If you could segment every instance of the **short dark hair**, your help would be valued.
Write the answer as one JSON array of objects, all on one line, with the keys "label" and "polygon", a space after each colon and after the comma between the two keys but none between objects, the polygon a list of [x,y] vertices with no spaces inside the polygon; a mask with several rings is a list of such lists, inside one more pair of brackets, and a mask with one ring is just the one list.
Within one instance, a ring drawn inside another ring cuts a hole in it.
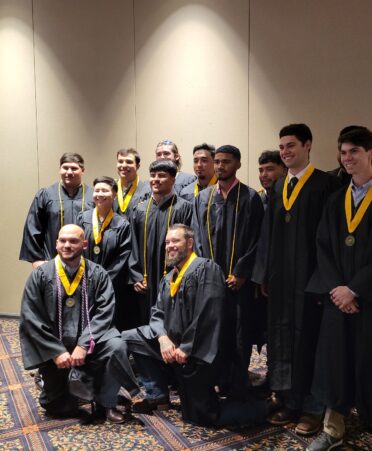
[{"label": "short dark hair", "polygon": [[190,227],[184,224],[178,223],[176,224],[174,224],[169,227],[168,231],[174,230],[181,229],[183,230],[185,239],[194,239],[194,230]]},{"label": "short dark hair", "polygon": [[312,133],[310,129],[306,124],[301,123],[295,124],[290,124],[282,128],[279,133],[279,137],[282,138],[282,137],[291,135],[296,136],[297,139],[304,145],[307,141],[311,141],[312,143],[313,136],[312,138]]},{"label": "short dark hair", "polygon": [[70,162],[76,163],[82,168],[84,168],[84,160],[82,156],[80,154],[76,153],[65,153],[61,156],[60,161],[60,166],[61,166],[65,163],[72,163]]},{"label": "short dark hair", "polygon": [[281,158],[279,150],[266,150],[261,153],[261,154],[258,160],[258,164],[261,165],[271,163],[285,167],[286,167]]},{"label": "short dark hair", "polygon": [[198,151],[201,150],[205,150],[209,152],[214,159],[215,153],[215,146],[210,144],[204,143],[201,144],[197,145],[193,148],[193,154]]},{"label": "short dark hair", "polygon": [[119,150],[118,149],[116,157],[118,158],[119,155],[124,157],[128,155],[129,154],[133,155],[135,157],[135,161],[137,165],[137,167],[140,163],[141,159],[140,155],[137,150],[136,150],[133,148],[123,148]]},{"label": "short dark hair", "polygon": [[177,166],[173,161],[169,160],[156,160],[151,163],[149,167],[149,172],[161,172],[161,171],[169,173],[171,176],[176,177],[177,173]]},{"label": "short dark hair", "polygon": [[341,135],[338,140],[338,146],[340,151],[342,143],[348,143],[352,144],[356,146],[363,147],[367,151],[372,149],[372,132],[364,127],[362,128],[358,128],[350,131]]},{"label": "short dark hair", "polygon": [[351,131],[357,130],[359,129],[366,130],[370,130],[367,127],[358,125],[351,125],[344,127],[339,133],[339,137]]},{"label": "short dark hair", "polygon": [[112,177],[106,176],[100,176],[102,177],[98,177],[93,180],[93,186],[94,186],[99,183],[104,183],[110,186],[112,190],[116,193],[118,192],[118,187],[117,183]]},{"label": "short dark hair", "polygon": [[224,153],[231,154],[236,160],[240,161],[241,159],[241,155],[240,150],[236,147],[232,145],[223,145],[218,148],[215,153]]}]

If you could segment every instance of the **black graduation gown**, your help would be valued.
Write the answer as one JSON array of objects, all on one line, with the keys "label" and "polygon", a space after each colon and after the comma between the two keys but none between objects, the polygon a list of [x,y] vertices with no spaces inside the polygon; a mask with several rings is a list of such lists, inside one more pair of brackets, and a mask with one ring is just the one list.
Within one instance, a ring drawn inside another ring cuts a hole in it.
[{"label": "black graduation gown", "polygon": [[97,255],[93,250],[95,243],[93,234],[92,215],[93,210],[88,210],[83,213],[80,213],[77,219],[77,224],[83,228],[85,232],[85,236],[88,242],[88,247],[84,252],[84,256],[94,262],[101,265],[108,272],[114,287],[116,303],[115,324],[120,331],[125,320],[122,316],[130,313],[125,311],[124,304],[128,303],[125,294],[126,287],[125,280],[128,270],[128,261],[131,250],[131,236],[130,225],[126,218],[115,213],[109,225],[105,230],[100,245],[101,252]]},{"label": "black graduation gown", "polygon": [[[247,278],[246,282],[238,293],[227,289],[226,315],[228,316],[230,340],[234,340],[237,351],[240,356],[242,366],[248,367],[250,355],[250,349],[249,345],[253,343],[253,338],[251,334],[251,321],[255,321],[250,312],[250,304],[248,300],[252,295],[252,286],[250,282],[263,213],[262,203],[256,191],[241,183],[239,209],[237,219],[235,252],[232,270],[233,275]],[[229,272],[232,245],[234,230],[235,212],[238,190],[238,184],[230,192],[226,200],[215,189],[210,208],[210,232],[215,262],[220,265],[226,278]],[[208,235],[207,218],[208,201],[213,187],[208,187],[195,197],[192,224],[195,234],[195,248],[197,254],[207,258],[211,258]]]},{"label": "black graduation gown", "polygon": [[[316,270],[308,285],[307,290],[313,293],[324,294],[324,310],[317,351],[313,388],[312,392],[330,408],[349,408],[356,404],[360,415],[372,425],[372,273],[372,205],[370,205],[357,229],[353,234],[355,238],[355,246],[346,246],[345,239],[349,234],[345,217],[344,200],[347,186],[332,195],[327,204],[318,230],[317,241],[318,262]],[[347,286],[358,295],[359,314],[344,314],[330,301],[329,292],[337,286]]]},{"label": "black graduation gown", "polygon": [[144,182],[140,180],[138,184],[137,188],[133,195],[131,200],[124,214],[119,207],[117,198],[114,200],[113,209],[116,213],[122,216],[125,216],[130,223],[133,211],[138,204],[144,200],[150,197],[151,193],[151,189],[148,182]]},{"label": "black graduation gown", "polygon": [[196,180],[198,178],[193,174],[191,174],[180,171],[177,174],[174,186],[174,190],[178,195],[182,190],[184,188]]},{"label": "black graduation gown", "polygon": [[[165,250],[165,240],[167,232],[167,228],[169,209],[172,202],[172,195],[167,200],[159,205],[152,201],[148,216],[147,227],[147,270],[148,278],[147,282],[148,288],[146,295],[138,295],[138,301],[141,312],[141,324],[147,324],[149,320],[151,307],[156,301],[159,283],[164,274]],[[150,199],[139,204],[133,213],[131,224],[132,238],[132,253],[129,259],[129,276],[128,283],[133,284],[144,279],[144,227],[147,207]],[[175,194],[170,219],[170,225],[177,223],[190,225],[192,213],[192,205]]]},{"label": "black graduation gown", "polygon": [[195,195],[194,194],[195,186],[197,182],[198,181],[195,181],[185,187],[181,190],[179,195],[184,199],[192,203],[194,199]]},{"label": "black graduation gown", "polygon": [[[59,182],[49,187],[39,190],[32,203],[26,219],[19,259],[31,262],[45,260],[49,260],[56,255],[56,242],[61,225],[59,191]],[[70,197],[62,184],[61,191],[61,195],[63,206],[63,225],[75,224],[77,216],[82,210],[82,186],[80,186],[75,196]],[[84,202],[84,210],[94,207],[92,199],[93,189],[85,185]]]},{"label": "black graduation gown", "polygon": [[282,199],[282,193],[285,177],[278,180],[271,191],[261,233],[253,276],[254,282],[267,285],[269,293],[268,306],[268,364],[271,388],[275,390],[294,390],[301,397],[309,393],[313,370],[313,362],[322,308],[315,302],[305,297],[305,288],[316,265],[316,249],[315,242],[316,232],[325,202],[338,183],[337,179],[319,170],[315,169],[300,193],[290,212],[291,218],[289,222],[285,221],[285,211]]},{"label": "black graduation gown", "polygon": [[[79,286],[73,296],[76,303],[74,307],[63,307],[63,340],[59,339],[56,277],[55,260],[53,259],[32,271],[26,283],[22,299],[20,319],[20,340],[23,360],[25,369],[34,369],[42,366],[58,355],[77,345],[89,349],[90,335],[88,325],[81,331],[80,305],[81,293]],[[110,280],[105,270],[100,266],[86,260],[86,269],[88,289],[88,297],[90,317],[90,327],[94,341],[98,343],[106,341],[119,335],[118,330],[111,328],[114,311],[114,291]],[[68,295],[63,293],[63,305]]]},{"label": "black graduation gown", "polygon": [[170,284],[173,275],[173,271],[167,274],[160,283],[159,292],[156,303],[153,308],[149,325],[125,332],[123,336],[128,343],[129,350],[161,360],[157,337],[167,335],[177,347],[188,354],[188,360],[186,365],[173,365],[179,380],[179,389],[183,419],[199,424],[213,424],[219,416],[220,407],[218,398],[214,388],[218,375],[215,365],[220,346],[223,317],[225,280],[220,267],[211,261],[203,258],[196,258],[190,265],[185,273],[176,296],[172,298],[170,292]]}]

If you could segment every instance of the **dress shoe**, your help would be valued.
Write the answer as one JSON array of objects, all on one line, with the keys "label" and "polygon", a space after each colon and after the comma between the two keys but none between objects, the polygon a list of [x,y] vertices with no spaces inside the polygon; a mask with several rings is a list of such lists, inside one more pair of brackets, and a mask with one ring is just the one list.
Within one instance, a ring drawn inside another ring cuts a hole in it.
[{"label": "dress shoe", "polygon": [[308,436],[312,435],[319,431],[320,428],[322,424],[322,415],[317,415],[309,414],[303,413],[305,414],[302,414],[297,425],[295,429],[295,433],[300,434],[298,435]]},{"label": "dress shoe", "polygon": [[142,414],[150,414],[157,409],[161,411],[166,411],[170,409],[170,401],[168,395],[163,397],[154,399],[146,399],[136,402],[132,406],[132,412]]},{"label": "dress shoe", "polygon": [[116,424],[120,424],[125,422],[126,420],[125,416],[118,410],[115,408],[106,408],[106,419],[110,422]]},{"label": "dress shoe", "polygon": [[270,424],[281,426],[288,424],[294,421],[298,418],[298,411],[290,409],[286,407],[283,407],[283,408],[269,416],[267,420]]}]

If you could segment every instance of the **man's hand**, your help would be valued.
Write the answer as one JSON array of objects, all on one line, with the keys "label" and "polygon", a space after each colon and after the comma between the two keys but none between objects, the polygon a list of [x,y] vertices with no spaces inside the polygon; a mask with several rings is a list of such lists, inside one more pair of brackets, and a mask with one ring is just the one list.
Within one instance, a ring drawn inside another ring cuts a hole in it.
[{"label": "man's hand", "polygon": [[32,262],[32,268],[35,269],[45,263],[47,261],[36,261]]},{"label": "man's hand", "polygon": [[58,369],[71,368],[71,354],[66,351],[53,359],[54,362]]},{"label": "man's hand", "polygon": [[173,342],[167,337],[169,336],[160,336],[158,340],[160,345],[160,349],[163,360],[166,363],[173,363],[175,360],[175,346]]},{"label": "man's hand", "polygon": [[246,278],[230,275],[226,280],[227,286],[234,291],[239,291],[246,281]]},{"label": "man's hand", "polygon": [[184,364],[188,361],[187,360],[188,355],[183,351],[179,348],[177,348],[174,353],[174,355],[175,359],[178,364]]},{"label": "man's hand", "polygon": [[85,360],[87,353],[87,351],[83,348],[79,346],[76,346],[71,355],[71,366],[81,366],[85,364]]},{"label": "man's hand", "polygon": [[147,283],[144,281],[140,282],[136,282],[133,287],[136,292],[141,294],[145,294],[147,290]]},{"label": "man's hand", "polygon": [[330,296],[332,301],[342,312],[347,313],[355,313],[359,312],[359,308],[358,303],[352,291],[346,286],[339,286],[330,291]]}]

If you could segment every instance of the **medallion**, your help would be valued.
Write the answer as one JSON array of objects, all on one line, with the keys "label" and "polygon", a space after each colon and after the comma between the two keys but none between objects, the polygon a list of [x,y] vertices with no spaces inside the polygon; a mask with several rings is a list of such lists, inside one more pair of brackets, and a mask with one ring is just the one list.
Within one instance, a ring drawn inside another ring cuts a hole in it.
[{"label": "medallion", "polygon": [[291,215],[288,211],[285,215],[285,222],[288,223],[289,223],[291,219]]},{"label": "medallion", "polygon": [[75,303],[75,300],[72,298],[67,298],[65,304],[66,306],[72,308],[70,307],[74,307]]},{"label": "medallion", "polygon": [[97,245],[95,246],[94,246],[93,250],[94,254],[98,255],[98,253],[99,255],[101,251],[99,246]]},{"label": "medallion", "polygon": [[355,243],[355,237],[353,235],[349,235],[345,238],[345,242],[346,246],[350,247],[354,245]]}]

